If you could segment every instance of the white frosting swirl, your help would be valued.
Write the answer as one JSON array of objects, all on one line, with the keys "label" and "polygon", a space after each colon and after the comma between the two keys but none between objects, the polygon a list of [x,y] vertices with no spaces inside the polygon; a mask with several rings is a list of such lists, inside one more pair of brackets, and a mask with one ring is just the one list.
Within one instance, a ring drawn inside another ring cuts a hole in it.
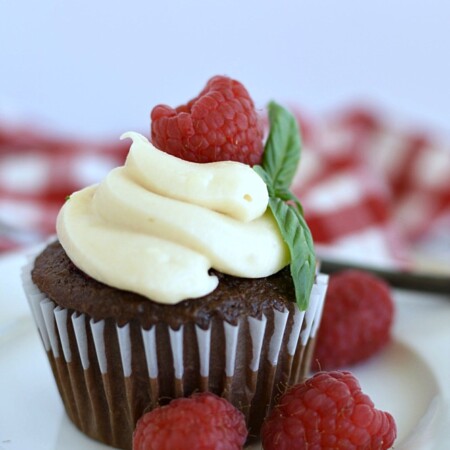
[{"label": "white frosting swirl", "polygon": [[198,298],[211,292],[217,287],[218,279],[208,273],[210,268],[239,277],[256,278],[272,275],[289,263],[289,252],[283,241],[271,212],[267,209],[268,197],[266,186],[260,177],[247,165],[231,161],[201,164],[184,161],[157,149],[142,135],[130,132],[123,135],[133,140],[125,165],[111,171],[99,185],[89,187],[72,194],[59,213],[57,221],[57,231],[60,242],[75,265],[95,279],[111,286],[138,293],[160,303],[173,304],[188,298]]}]

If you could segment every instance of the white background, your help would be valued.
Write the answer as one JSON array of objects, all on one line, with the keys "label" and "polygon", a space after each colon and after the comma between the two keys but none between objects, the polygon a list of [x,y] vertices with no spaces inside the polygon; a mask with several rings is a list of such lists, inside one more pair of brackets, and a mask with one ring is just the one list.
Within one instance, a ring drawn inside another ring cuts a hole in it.
[{"label": "white background", "polygon": [[213,74],[225,74],[244,82],[259,108],[272,98],[280,102],[293,101],[309,113],[322,114],[358,100],[369,101],[407,121],[450,134],[450,3],[446,0],[309,1],[281,0],[229,0],[221,2],[206,0],[143,1],[91,0],[66,1],[58,0],[0,0],[0,116],[9,120],[36,121],[48,129],[90,136],[110,136],[129,129],[148,130],[150,109],[159,102],[175,106],[193,97]]}]

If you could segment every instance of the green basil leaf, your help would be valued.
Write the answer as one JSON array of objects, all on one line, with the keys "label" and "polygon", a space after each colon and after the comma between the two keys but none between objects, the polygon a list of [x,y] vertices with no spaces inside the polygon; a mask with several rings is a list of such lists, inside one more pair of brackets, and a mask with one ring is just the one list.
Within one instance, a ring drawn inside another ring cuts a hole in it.
[{"label": "green basil leaf", "polygon": [[295,288],[296,300],[298,306],[302,311],[307,308],[312,287],[315,275],[315,255],[311,233],[302,215],[296,208],[277,197],[271,197],[269,200],[269,206],[274,216],[280,230],[282,236],[290,251],[291,259],[290,269]]},{"label": "green basil leaf", "polygon": [[272,185],[270,176],[269,175],[264,169],[263,167],[259,165],[255,165],[254,167],[253,165],[253,170],[260,176],[265,183],[267,187],[269,195],[270,196],[271,196],[275,195]]},{"label": "green basil leaf", "polygon": [[271,102],[268,107],[269,111],[270,129],[269,135],[265,146],[262,166],[254,166],[254,170],[258,173],[267,185],[269,197],[269,206],[276,221],[282,237],[289,249],[291,258],[290,269],[295,289],[296,301],[301,311],[307,308],[312,287],[314,282],[316,261],[312,236],[303,216],[303,210],[299,200],[290,190],[290,186],[295,175],[300,158],[301,144],[301,139],[296,120],[289,112],[276,103]]},{"label": "green basil leaf", "polygon": [[262,166],[267,173],[271,180],[271,186],[275,189],[289,189],[296,172],[300,157],[301,145],[301,139],[296,119],[284,108],[274,102],[270,102],[268,106],[269,113],[270,129],[269,135],[265,146]]},{"label": "green basil leaf", "polygon": [[296,196],[288,190],[283,189],[285,190],[279,190],[275,191],[273,196],[290,203],[297,208],[297,209],[302,216],[304,215],[303,210],[303,208],[300,202]]}]

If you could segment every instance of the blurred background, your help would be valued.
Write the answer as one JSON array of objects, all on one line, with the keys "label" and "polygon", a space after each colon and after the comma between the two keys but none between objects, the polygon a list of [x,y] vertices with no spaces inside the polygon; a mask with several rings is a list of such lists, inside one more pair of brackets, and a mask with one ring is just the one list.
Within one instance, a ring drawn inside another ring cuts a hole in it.
[{"label": "blurred background", "polygon": [[306,2],[290,0],[256,0],[217,2],[202,0],[158,2],[104,0],[68,2],[53,0],[30,2],[1,0],[0,4],[1,110],[3,115],[34,121],[50,129],[81,135],[114,137],[123,131],[134,128],[148,129],[149,109],[157,103],[177,104],[200,90],[208,78],[215,74],[227,74],[243,82],[249,89],[257,105],[262,106],[270,99],[295,101],[310,112],[321,114],[354,100],[371,101],[404,119],[450,132],[450,61],[448,51],[450,40],[450,4],[444,0],[426,0],[359,2],[355,0]]},{"label": "blurred background", "polygon": [[32,243],[54,232],[54,217],[66,195],[83,186],[97,181],[112,167],[122,162],[128,149],[118,139],[121,133],[134,129],[148,135],[150,110],[159,102],[175,106],[195,96],[211,76],[223,73],[244,83],[261,112],[272,98],[290,107],[301,123],[305,144],[301,168],[294,187],[302,201],[319,249],[330,257],[358,259],[376,264],[436,271],[450,271],[450,63],[450,3],[443,0],[358,2],[354,0],[305,2],[290,0],[258,0],[214,2],[203,0],[156,2],[103,0],[70,2],[51,0],[29,2],[0,0],[0,250],[7,251]]}]

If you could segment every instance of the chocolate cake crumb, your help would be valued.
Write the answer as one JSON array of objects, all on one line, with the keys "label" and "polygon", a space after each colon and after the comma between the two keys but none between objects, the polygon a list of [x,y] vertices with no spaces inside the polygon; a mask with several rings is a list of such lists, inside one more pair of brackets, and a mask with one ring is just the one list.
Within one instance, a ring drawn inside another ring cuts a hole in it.
[{"label": "chocolate cake crumb", "polygon": [[222,319],[235,326],[240,316],[261,318],[262,314],[273,309],[283,311],[286,307],[291,310],[295,305],[295,291],[288,266],[270,277],[254,279],[240,278],[227,275],[214,270],[210,272],[219,278],[218,287],[208,295],[194,299],[188,299],[174,305],[166,305],[158,303],[138,294],[114,288],[95,280],[77,268],[69,258],[60,243],[56,241],[48,246],[36,259],[32,274],[32,278],[37,287],[59,306],[88,315],[96,320],[112,318],[121,326],[132,320],[138,320],[146,330],[156,323],[167,323],[172,329],[177,329],[186,322],[194,322],[205,329],[213,318]]}]

